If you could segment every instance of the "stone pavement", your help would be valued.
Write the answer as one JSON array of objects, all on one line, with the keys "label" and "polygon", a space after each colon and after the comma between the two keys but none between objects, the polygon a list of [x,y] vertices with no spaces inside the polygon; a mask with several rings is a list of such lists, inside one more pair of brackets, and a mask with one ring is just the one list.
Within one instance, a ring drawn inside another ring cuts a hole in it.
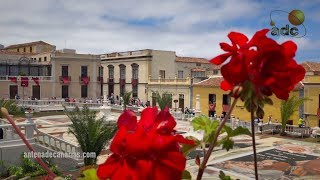
[{"label": "stone pavement", "polygon": [[[320,144],[317,144],[273,137],[263,138],[259,138],[262,136],[256,136],[258,157],[258,166],[260,179],[270,180],[277,179],[320,179]],[[234,138],[235,143],[235,147],[228,152],[217,147],[212,154],[208,162],[208,166],[204,174],[203,179],[218,179],[219,171],[222,170],[233,178],[246,179],[252,179],[254,176],[252,154],[252,148],[251,137],[243,135]],[[66,116],[60,115],[58,116],[52,116],[36,118],[35,121],[41,131],[60,137],[74,144],[78,144],[75,138],[72,134],[67,134],[67,125],[71,123]],[[177,121],[176,130],[184,136],[193,136],[198,138],[202,138],[202,134],[199,132],[194,132],[190,122],[186,121]],[[189,154],[186,168],[190,171],[194,179],[195,179],[198,169],[194,159],[198,153],[202,157],[203,155],[200,149]],[[98,164],[103,163],[109,155],[107,153],[103,153],[98,158]]]}]

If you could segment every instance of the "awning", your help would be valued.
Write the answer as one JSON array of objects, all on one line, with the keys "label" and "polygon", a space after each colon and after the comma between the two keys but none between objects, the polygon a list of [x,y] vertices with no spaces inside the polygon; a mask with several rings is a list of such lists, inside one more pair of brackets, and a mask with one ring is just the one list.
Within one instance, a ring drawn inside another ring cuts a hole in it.
[{"label": "awning", "polygon": [[32,79],[35,83],[35,84],[39,86],[39,78],[37,77],[32,77]]},{"label": "awning", "polygon": [[29,81],[28,77],[21,77],[21,86],[24,87],[28,87],[29,82],[27,81]]},{"label": "awning", "polygon": [[82,82],[86,85],[89,83],[89,78],[86,76],[82,76],[84,77],[81,77]]},{"label": "awning", "polygon": [[17,83],[17,77],[9,77],[8,79],[12,82]]}]

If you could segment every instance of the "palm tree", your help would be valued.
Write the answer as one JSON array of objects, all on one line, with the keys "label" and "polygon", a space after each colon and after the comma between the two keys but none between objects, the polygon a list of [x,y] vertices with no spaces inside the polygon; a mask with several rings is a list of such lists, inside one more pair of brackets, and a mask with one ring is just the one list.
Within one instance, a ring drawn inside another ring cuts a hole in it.
[{"label": "palm tree", "polygon": [[126,108],[130,101],[132,92],[124,92],[123,98],[124,110],[126,110]]},{"label": "palm tree", "polygon": [[282,100],[280,110],[281,116],[281,120],[282,126],[281,135],[285,135],[285,128],[288,120],[294,113],[294,112],[298,111],[299,106],[300,106],[307,100],[311,100],[307,98],[302,98],[295,96],[293,96],[288,99],[289,100],[283,101]]},{"label": "palm tree", "polygon": [[[3,107],[7,109],[9,113],[9,114],[16,115],[22,115],[24,113],[21,107],[17,106],[16,102],[13,100],[7,100],[1,99],[0,102],[0,107]],[[0,118],[4,117],[3,116],[1,112],[0,113]]]},{"label": "palm tree", "polygon": [[116,124],[108,124],[104,122],[103,118],[99,119],[96,119],[96,111],[88,110],[90,109],[85,105],[81,111],[77,106],[74,110],[68,111],[65,107],[65,112],[72,122],[69,126],[69,133],[72,133],[76,138],[83,152],[94,152],[97,156],[94,158],[90,158],[84,157],[84,162],[85,166],[91,165],[95,165],[97,157],[108,142],[114,135],[116,131]]},{"label": "palm tree", "polygon": [[170,104],[168,103],[172,103],[172,97],[166,93],[164,93],[163,92],[162,97],[159,92],[156,92],[157,100],[158,103],[161,110],[163,110]]}]

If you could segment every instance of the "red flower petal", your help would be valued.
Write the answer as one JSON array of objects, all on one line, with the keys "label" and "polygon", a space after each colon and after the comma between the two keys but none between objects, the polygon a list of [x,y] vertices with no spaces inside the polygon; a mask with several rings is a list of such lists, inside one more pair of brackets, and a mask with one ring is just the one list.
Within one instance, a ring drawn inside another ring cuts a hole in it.
[{"label": "red flower petal", "polygon": [[233,85],[229,84],[228,82],[224,80],[223,82],[222,80],[220,87],[221,85],[221,89],[225,91],[232,90],[233,89]]},{"label": "red flower petal", "polygon": [[146,130],[148,130],[153,127],[153,125],[155,121],[156,116],[158,112],[158,109],[155,107],[148,107],[150,108],[145,108],[141,113],[141,117],[138,124]]},{"label": "red flower petal", "polygon": [[176,125],[176,122],[173,117],[168,110],[161,110],[156,119],[155,127],[159,133],[170,134]]},{"label": "red flower petal", "polygon": [[97,171],[97,175],[100,179],[104,179],[111,178],[115,172],[116,172],[119,167],[121,163],[120,157],[117,155],[114,154],[109,157],[108,158],[103,164],[99,165]]},{"label": "red flower petal", "polygon": [[222,54],[218,56],[217,56],[214,58],[209,61],[214,64],[219,65],[226,61],[232,54],[233,53],[224,53],[226,54]]},{"label": "red flower petal", "polygon": [[228,35],[229,38],[234,46],[237,45],[241,47],[242,46],[246,45],[246,44],[248,41],[247,35],[246,37],[244,34],[237,32],[230,32]]},{"label": "red flower petal", "polygon": [[284,52],[286,55],[287,56],[290,58],[293,58],[295,55],[295,53],[297,49],[297,45],[292,41],[287,41],[283,43],[282,46],[284,48]]},{"label": "red flower petal", "polygon": [[220,43],[220,46],[222,50],[229,52],[233,52],[237,50],[235,46],[235,48],[226,43]]},{"label": "red flower petal", "polygon": [[137,122],[137,118],[133,111],[131,110],[124,110],[122,114],[120,116],[117,122],[118,128],[122,127],[120,126],[124,126],[129,130],[134,130],[136,128]]},{"label": "red flower petal", "polygon": [[114,136],[114,137],[110,146],[110,150],[115,153],[119,155],[122,154],[125,149],[125,143],[127,132],[127,130],[125,126],[122,126],[117,132]]}]

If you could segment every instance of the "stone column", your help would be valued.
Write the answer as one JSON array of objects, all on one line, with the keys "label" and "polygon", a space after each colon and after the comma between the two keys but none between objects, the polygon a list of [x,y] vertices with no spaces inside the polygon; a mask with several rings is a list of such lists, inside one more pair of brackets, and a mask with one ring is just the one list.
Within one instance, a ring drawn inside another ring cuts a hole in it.
[{"label": "stone column", "polygon": [[34,125],[35,125],[33,120],[32,119],[33,115],[33,111],[26,111],[25,114],[26,117],[28,122],[26,123],[29,124],[33,124],[31,125],[27,125],[25,128],[25,135],[27,139],[33,138],[34,132]]},{"label": "stone column", "polygon": [[200,107],[200,96],[198,93],[196,96],[196,102],[195,113],[195,117],[196,117],[200,116],[201,112]]}]

